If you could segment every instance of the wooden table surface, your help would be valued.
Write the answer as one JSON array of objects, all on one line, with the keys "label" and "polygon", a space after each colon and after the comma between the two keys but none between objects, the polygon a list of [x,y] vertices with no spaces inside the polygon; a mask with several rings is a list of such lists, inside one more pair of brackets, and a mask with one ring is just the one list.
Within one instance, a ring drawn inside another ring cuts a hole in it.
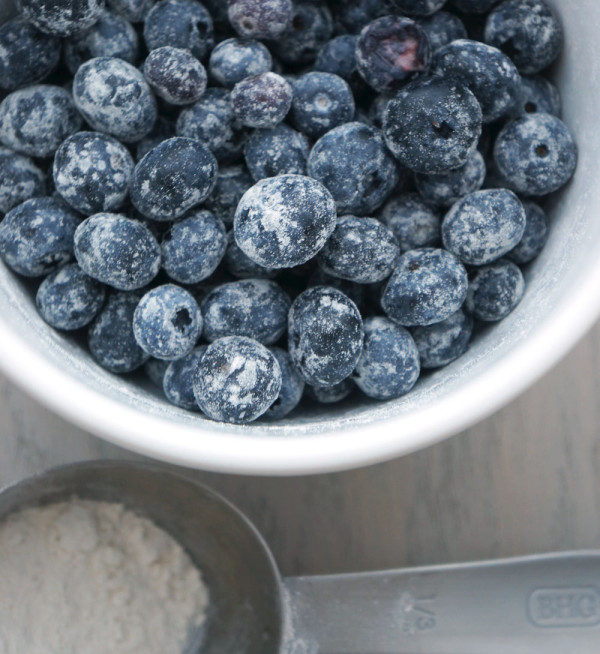
[{"label": "wooden table surface", "polygon": [[[561,364],[519,399],[488,420],[447,441],[407,457],[365,469],[338,474],[278,479],[243,477],[198,473],[201,478],[239,505],[263,532],[285,574],[340,572],[479,559],[574,548],[596,548],[600,543],[600,328],[599,324]],[[0,486],[55,465],[75,460],[132,455],[101,441],[50,413],[0,376]]]}]

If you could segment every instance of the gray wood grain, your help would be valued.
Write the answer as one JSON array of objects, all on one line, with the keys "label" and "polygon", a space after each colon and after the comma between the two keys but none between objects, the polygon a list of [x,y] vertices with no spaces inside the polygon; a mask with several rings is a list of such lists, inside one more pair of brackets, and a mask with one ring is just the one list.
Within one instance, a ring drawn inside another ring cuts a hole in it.
[{"label": "gray wood grain", "polygon": [[[280,479],[257,478],[198,473],[199,477],[226,495],[248,514],[269,541],[284,574],[329,573],[486,558],[573,548],[596,548],[600,542],[600,325],[596,327],[564,361],[522,397],[491,418],[452,439],[405,458],[369,468],[338,474]],[[132,456],[97,439],[57,418],[0,376],[0,486],[46,468],[76,459]]]}]

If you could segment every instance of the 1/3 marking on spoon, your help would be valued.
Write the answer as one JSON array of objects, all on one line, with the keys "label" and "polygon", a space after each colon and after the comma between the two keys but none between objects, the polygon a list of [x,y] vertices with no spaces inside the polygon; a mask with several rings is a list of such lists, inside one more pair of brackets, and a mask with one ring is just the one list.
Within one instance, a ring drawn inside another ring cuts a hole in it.
[{"label": "1/3 marking on spoon", "polygon": [[401,596],[399,602],[402,623],[401,626],[403,632],[411,635],[425,631],[430,631],[435,629],[437,623],[435,614],[431,607],[431,602],[435,599],[435,595],[416,597],[409,592],[404,592]]},{"label": "1/3 marking on spoon", "polygon": [[600,624],[600,591],[595,587],[540,588],[533,591],[528,598],[527,611],[529,619],[534,626],[546,628],[581,627],[591,627]]}]

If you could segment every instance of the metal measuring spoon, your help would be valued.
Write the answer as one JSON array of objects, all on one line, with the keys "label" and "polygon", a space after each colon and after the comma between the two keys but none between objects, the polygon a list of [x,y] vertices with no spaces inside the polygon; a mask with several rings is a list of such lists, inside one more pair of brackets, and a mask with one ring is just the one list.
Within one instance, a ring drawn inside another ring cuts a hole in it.
[{"label": "metal measuring spoon", "polygon": [[226,500],[185,475],[158,464],[118,462],[88,462],[62,467],[25,480],[0,492],[0,519],[19,509],[66,500],[72,496],[120,503],[155,522],[179,541],[202,571],[211,593],[211,607],[206,625],[185,654],[598,654],[600,647],[600,552],[583,552],[543,555],[479,563],[427,567],[361,574],[281,579],[270,551],[252,524]]}]

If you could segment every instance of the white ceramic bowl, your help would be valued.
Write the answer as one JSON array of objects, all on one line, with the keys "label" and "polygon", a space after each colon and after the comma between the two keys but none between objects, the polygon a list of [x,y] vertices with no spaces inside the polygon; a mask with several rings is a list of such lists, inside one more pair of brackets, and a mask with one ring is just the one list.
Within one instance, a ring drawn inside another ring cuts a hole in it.
[{"label": "white ceramic bowl", "polygon": [[38,315],[30,291],[0,264],[0,367],[13,380],[42,403],[78,425],[118,445],[160,459],[192,467],[235,473],[285,475],[333,471],[379,462],[422,448],[464,429],[508,403],[556,363],[588,330],[600,313],[600,129],[598,114],[600,103],[600,2],[596,0],[552,0],[564,23],[567,46],[555,74],[564,100],[564,120],[575,133],[581,151],[575,179],[556,199],[551,210],[551,237],[544,251],[527,272],[527,292],[522,302],[509,317],[478,337],[466,355],[448,367],[423,378],[409,396],[386,403],[367,401],[312,410],[276,424],[257,423],[247,426],[223,425],[171,406],[156,393],[101,370],[82,349],[47,326]]}]

